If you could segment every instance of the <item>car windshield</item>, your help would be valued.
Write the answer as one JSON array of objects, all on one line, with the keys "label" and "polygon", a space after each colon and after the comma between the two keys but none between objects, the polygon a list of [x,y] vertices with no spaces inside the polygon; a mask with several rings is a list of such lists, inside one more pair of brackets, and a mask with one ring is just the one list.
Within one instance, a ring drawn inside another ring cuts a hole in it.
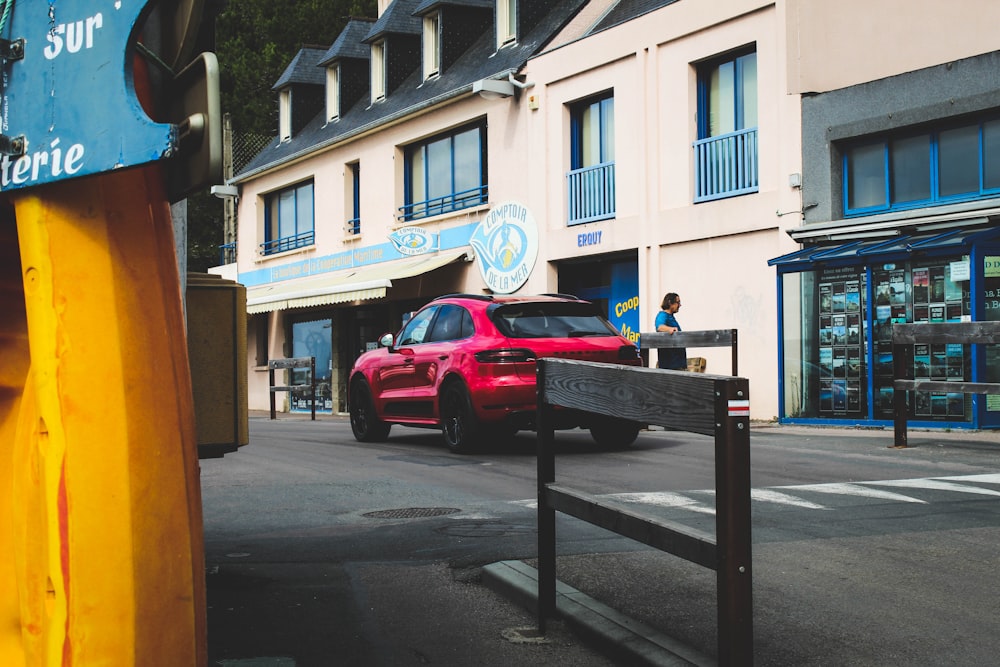
[{"label": "car windshield", "polygon": [[617,335],[617,330],[603,317],[597,312],[594,305],[586,302],[537,302],[533,303],[518,303],[498,306],[490,315],[494,323],[503,335],[514,338],[557,338]]}]

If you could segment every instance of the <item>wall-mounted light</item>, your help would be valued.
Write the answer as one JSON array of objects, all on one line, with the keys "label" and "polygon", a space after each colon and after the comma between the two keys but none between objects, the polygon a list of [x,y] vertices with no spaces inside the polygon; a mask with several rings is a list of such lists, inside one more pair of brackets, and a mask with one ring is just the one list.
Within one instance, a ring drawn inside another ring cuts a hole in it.
[{"label": "wall-mounted light", "polygon": [[223,199],[230,197],[238,197],[239,191],[238,186],[228,185],[214,185],[210,187],[210,193],[216,197]]},{"label": "wall-mounted light", "polygon": [[472,91],[474,94],[478,94],[485,99],[501,99],[514,96],[517,90],[531,87],[535,84],[531,82],[522,83],[514,77],[513,73],[509,73],[506,80],[500,79],[483,79],[473,82]]},{"label": "wall-mounted light", "polygon": [[515,91],[514,85],[508,81],[491,79],[484,79],[473,82],[473,94],[479,94],[482,98],[491,100],[505,98],[513,96]]}]

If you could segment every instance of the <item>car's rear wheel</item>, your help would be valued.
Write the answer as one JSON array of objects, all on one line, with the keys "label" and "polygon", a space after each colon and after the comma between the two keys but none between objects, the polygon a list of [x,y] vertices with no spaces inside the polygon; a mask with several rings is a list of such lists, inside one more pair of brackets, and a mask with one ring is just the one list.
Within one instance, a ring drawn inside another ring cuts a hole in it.
[{"label": "car's rear wheel", "polygon": [[591,435],[595,442],[603,448],[614,449],[625,449],[634,443],[642,426],[636,422],[623,419],[609,417],[600,420],[592,424],[590,428]]},{"label": "car's rear wheel", "polygon": [[440,399],[440,411],[442,431],[446,445],[452,453],[467,453],[473,450],[475,443],[480,433],[480,426],[474,412],[469,394],[466,388],[458,382],[452,382],[443,389]]},{"label": "car's rear wheel", "polygon": [[378,418],[374,404],[370,387],[365,380],[357,380],[352,383],[350,398],[350,422],[355,438],[361,442],[380,442],[385,440],[389,433],[391,426]]}]

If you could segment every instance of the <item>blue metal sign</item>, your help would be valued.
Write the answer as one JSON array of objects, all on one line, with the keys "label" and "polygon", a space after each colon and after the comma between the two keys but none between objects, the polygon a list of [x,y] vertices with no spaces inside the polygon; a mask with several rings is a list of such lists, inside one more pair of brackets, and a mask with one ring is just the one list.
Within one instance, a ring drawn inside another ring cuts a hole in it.
[{"label": "blue metal sign", "polygon": [[0,160],[0,191],[7,191],[142,164],[168,157],[179,147],[175,125],[152,122],[138,101],[132,80],[134,32],[149,0],[34,0],[15,3],[2,32],[6,52],[0,84],[0,133],[5,154]]}]

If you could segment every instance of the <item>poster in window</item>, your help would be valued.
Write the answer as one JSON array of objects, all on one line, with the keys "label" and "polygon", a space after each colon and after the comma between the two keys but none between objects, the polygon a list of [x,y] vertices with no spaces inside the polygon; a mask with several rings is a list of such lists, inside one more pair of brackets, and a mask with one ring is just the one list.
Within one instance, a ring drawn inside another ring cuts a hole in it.
[{"label": "poster in window", "polygon": [[947,380],[947,360],[945,344],[931,344],[931,379],[936,380]]},{"label": "poster in window", "polygon": [[876,307],[875,334],[876,341],[886,341],[891,342],[892,336],[892,326],[891,307],[887,305]]},{"label": "poster in window", "polygon": [[846,349],[842,347],[833,348],[833,378],[846,378]]},{"label": "poster in window", "polygon": [[847,340],[847,328],[846,324],[847,320],[845,315],[834,315],[832,318],[832,337],[833,345],[838,346],[846,345]]},{"label": "poster in window", "polygon": [[927,417],[931,416],[931,395],[929,392],[917,391],[912,394],[914,402],[914,415],[918,417]]},{"label": "poster in window", "polygon": [[880,387],[878,391],[879,397],[877,404],[878,406],[878,410],[883,414],[893,415],[893,391],[892,387]]},{"label": "poster in window", "polygon": [[914,268],[912,272],[913,292],[912,291],[914,305],[919,304],[924,304],[928,303],[929,293],[929,269],[925,268]]},{"label": "poster in window", "polygon": [[949,417],[965,417],[965,393],[947,393],[947,397],[948,413]]},{"label": "poster in window", "polygon": [[833,412],[846,412],[847,408],[847,385],[846,380],[840,380],[836,379],[832,381],[832,392]]},{"label": "poster in window", "polygon": [[821,345],[832,345],[833,339],[833,335],[831,323],[831,316],[827,315],[819,317],[820,321],[819,340]]},{"label": "poster in window", "polygon": [[819,285],[820,303],[820,313],[828,313],[832,312],[832,300],[831,283],[822,283]]},{"label": "poster in window", "polygon": [[820,380],[820,412],[831,412],[833,408],[833,395],[832,380]]},{"label": "poster in window", "polygon": [[893,306],[906,306],[905,274],[904,270],[891,270],[889,279],[890,303]]},{"label": "poster in window", "polygon": [[819,356],[820,376],[824,378],[828,378],[833,376],[833,349],[829,347],[821,347],[819,350]]},{"label": "poster in window", "polygon": [[860,381],[847,381],[847,408],[848,412],[858,412],[860,409]]},{"label": "poster in window", "polygon": [[950,380],[955,380],[959,381],[964,379],[964,346],[961,344],[946,344],[947,371],[947,378]]},{"label": "poster in window", "polygon": [[929,321],[929,307],[925,304],[923,305],[914,305],[913,312],[913,321],[916,323],[925,323]]},{"label": "poster in window", "polygon": [[855,313],[847,315],[847,344],[850,346],[858,346],[861,342],[861,318],[859,314]]},{"label": "poster in window", "polygon": [[847,350],[847,361],[846,366],[848,378],[861,378],[861,358],[860,349],[857,347],[849,347]]},{"label": "poster in window", "polygon": [[837,282],[832,284],[832,309],[834,313],[844,313],[846,310],[846,299],[845,284],[842,282]]},{"label": "poster in window", "polygon": [[939,303],[945,301],[945,269],[941,266],[937,266],[930,269],[930,303]]},{"label": "poster in window", "polygon": [[931,395],[931,415],[937,417],[944,417],[948,415],[947,396],[948,395],[935,393]]},{"label": "poster in window", "polygon": [[931,322],[945,322],[945,306],[941,304],[930,305],[929,312],[929,318]]},{"label": "poster in window", "polygon": [[882,272],[876,277],[875,298],[875,306],[889,306],[891,301],[890,296],[890,287],[887,273]]},{"label": "poster in window", "polygon": [[931,362],[930,355],[930,348],[929,344],[914,344],[914,378],[930,378],[930,366]]},{"label": "poster in window", "polygon": [[950,322],[969,321],[963,317],[963,307],[961,302],[956,303],[946,303],[947,320]]},{"label": "poster in window", "polygon": [[845,284],[845,291],[846,311],[850,313],[856,313],[860,311],[861,298],[859,288],[860,283],[856,280],[852,281],[847,281]]}]

